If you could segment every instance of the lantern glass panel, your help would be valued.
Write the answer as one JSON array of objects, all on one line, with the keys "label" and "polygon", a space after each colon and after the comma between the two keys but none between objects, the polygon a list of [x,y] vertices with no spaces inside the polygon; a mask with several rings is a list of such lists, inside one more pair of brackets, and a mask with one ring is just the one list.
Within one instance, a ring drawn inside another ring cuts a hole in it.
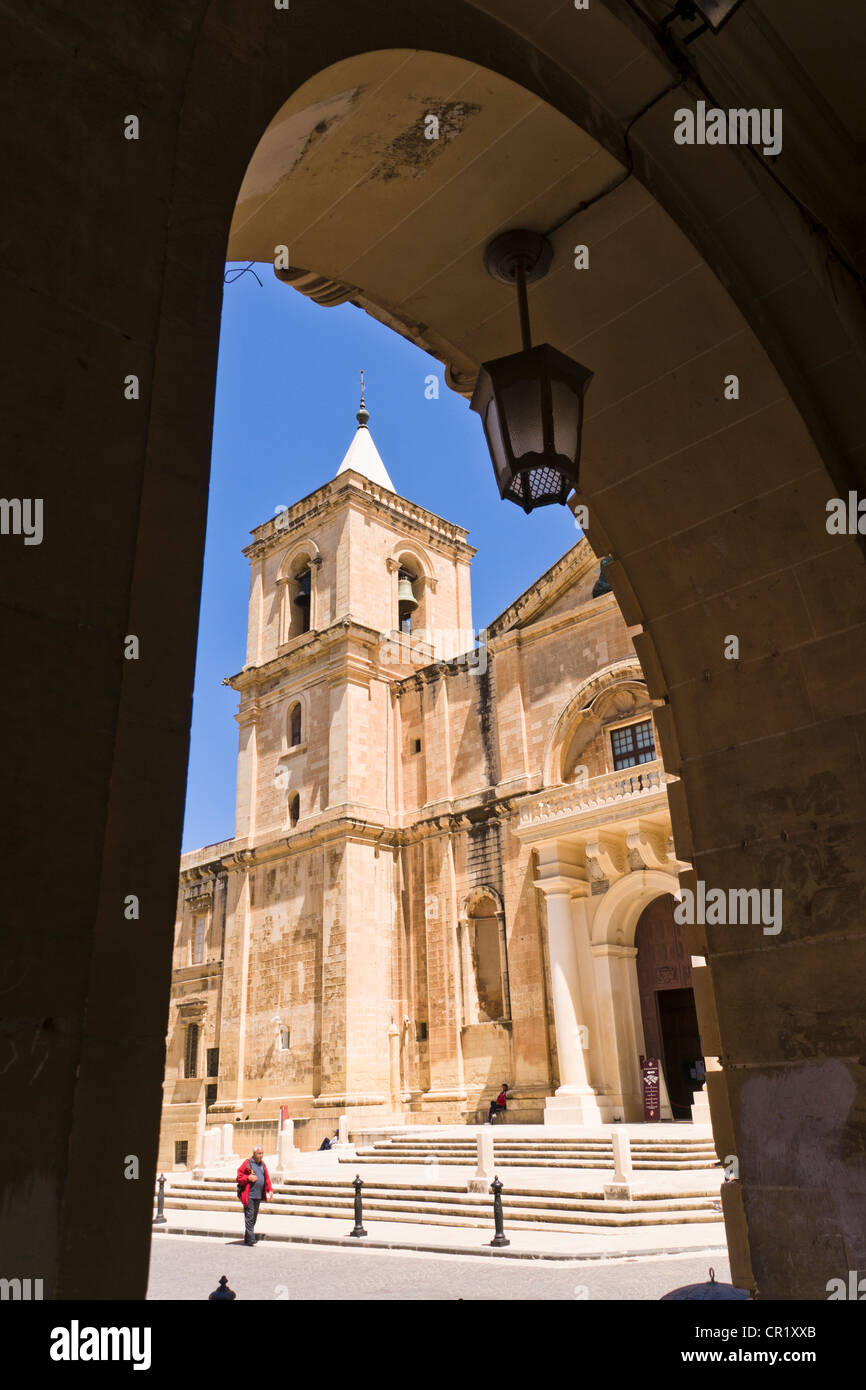
[{"label": "lantern glass panel", "polygon": [[537,377],[530,375],[512,381],[501,388],[502,411],[506,422],[514,460],[514,467],[519,468],[526,456],[542,454],[543,442],[541,401],[541,383]]},{"label": "lantern glass panel", "polygon": [[490,398],[483,417],[485,433],[493,462],[500,493],[509,473],[509,459],[503,435],[495,396],[491,392]]},{"label": "lantern glass panel", "polygon": [[580,399],[572,386],[560,380],[555,379],[551,380],[551,393],[555,452],[571,462],[576,459],[579,443],[580,413]]}]

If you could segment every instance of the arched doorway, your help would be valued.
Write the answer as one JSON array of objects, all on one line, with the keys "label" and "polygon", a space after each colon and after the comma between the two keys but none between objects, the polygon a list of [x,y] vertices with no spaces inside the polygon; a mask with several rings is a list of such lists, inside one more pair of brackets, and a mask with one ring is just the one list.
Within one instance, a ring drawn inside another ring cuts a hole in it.
[{"label": "arched doorway", "polygon": [[702,1084],[702,1048],[692,982],[692,968],[685,930],[674,918],[674,898],[669,894],[655,898],[642,910],[635,930],[636,966],[646,1053],[661,1060],[673,1117],[678,1120],[690,1120],[693,1091]]}]

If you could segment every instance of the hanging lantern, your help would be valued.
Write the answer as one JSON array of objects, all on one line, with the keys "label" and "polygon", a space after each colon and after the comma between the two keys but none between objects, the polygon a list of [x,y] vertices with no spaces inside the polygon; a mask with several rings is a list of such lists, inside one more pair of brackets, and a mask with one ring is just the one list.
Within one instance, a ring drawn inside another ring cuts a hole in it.
[{"label": "hanging lantern", "polygon": [[516,285],[524,350],[483,363],[480,370],[470,408],[480,414],[501,498],[518,503],[528,513],[538,506],[564,502],[578,483],[585,392],[593,372],[547,343],[532,348],[526,285],[543,277],[551,264],[553,252],[549,242],[538,233],[518,231],[503,234],[488,245],[485,261],[489,273],[500,282]]}]

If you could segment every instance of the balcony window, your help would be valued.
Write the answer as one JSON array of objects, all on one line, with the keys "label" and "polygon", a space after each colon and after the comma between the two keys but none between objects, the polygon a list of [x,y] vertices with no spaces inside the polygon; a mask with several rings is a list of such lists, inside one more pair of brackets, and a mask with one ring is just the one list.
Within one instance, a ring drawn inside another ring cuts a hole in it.
[{"label": "balcony window", "polygon": [[611,736],[614,770],[618,770],[656,760],[652,721],[647,720],[613,730]]},{"label": "balcony window", "polygon": [[185,1078],[189,1079],[197,1077],[199,1037],[199,1027],[197,1023],[192,1023],[187,1026],[185,1044],[184,1071]]},{"label": "balcony window", "polygon": [[202,916],[194,918],[192,941],[192,964],[200,964],[204,962],[204,952],[207,923],[207,917]]}]

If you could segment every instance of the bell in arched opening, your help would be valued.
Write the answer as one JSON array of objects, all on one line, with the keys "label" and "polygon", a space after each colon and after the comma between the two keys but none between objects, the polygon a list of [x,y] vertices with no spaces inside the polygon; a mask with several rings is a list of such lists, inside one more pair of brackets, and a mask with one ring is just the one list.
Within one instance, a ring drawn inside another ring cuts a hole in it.
[{"label": "bell in arched opening", "polygon": [[310,624],[311,590],[311,573],[308,567],[295,577],[295,592],[293,598],[293,603],[299,611],[299,631],[304,632],[309,630]]},{"label": "bell in arched opening", "polygon": [[398,574],[398,611],[399,623],[401,630],[410,630],[412,621],[412,616],[420,605],[414,591],[415,577],[408,570],[401,568]]}]

